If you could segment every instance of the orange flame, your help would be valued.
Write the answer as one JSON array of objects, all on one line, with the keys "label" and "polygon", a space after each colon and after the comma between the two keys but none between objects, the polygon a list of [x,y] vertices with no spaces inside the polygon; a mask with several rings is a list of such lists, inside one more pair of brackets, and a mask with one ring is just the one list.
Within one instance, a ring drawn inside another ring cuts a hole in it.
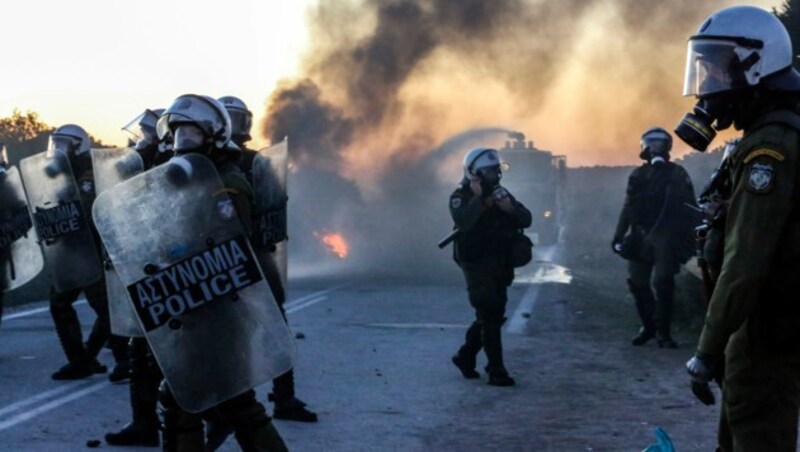
[{"label": "orange flame", "polygon": [[322,241],[330,250],[332,252],[340,258],[345,259],[349,252],[349,247],[347,242],[341,234],[334,233],[330,233],[322,235],[315,231],[314,235]]}]

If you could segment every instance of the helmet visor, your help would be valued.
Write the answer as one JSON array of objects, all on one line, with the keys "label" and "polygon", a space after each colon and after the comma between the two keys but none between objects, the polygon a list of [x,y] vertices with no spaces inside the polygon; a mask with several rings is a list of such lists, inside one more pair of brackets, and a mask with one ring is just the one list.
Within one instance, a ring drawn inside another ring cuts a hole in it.
[{"label": "helmet visor", "polygon": [[[745,49],[735,42],[722,39],[701,39],[690,39],[688,45],[683,94],[685,96],[695,96],[702,97],[721,92],[733,90],[749,86],[746,74],[760,59],[760,51],[756,49]],[[739,55],[748,55],[743,61]]]},{"label": "helmet visor", "polygon": [[227,126],[225,119],[222,115],[225,108],[217,108],[209,101],[199,96],[190,96],[186,95],[179,98],[167,109],[159,119],[157,125],[157,133],[160,140],[164,138],[170,130],[180,124],[193,124],[200,128],[208,137],[215,137],[215,131],[225,130]]},{"label": "helmet visor", "polygon": [[122,130],[128,133],[135,142],[138,142],[144,139],[155,141],[156,135],[156,126],[158,118],[151,110],[146,110],[123,127]]},{"label": "helmet visor", "polygon": [[75,137],[64,135],[54,135],[56,134],[50,136],[47,150],[48,156],[52,156],[56,153],[61,153],[66,156],[70,155],[76,152],[81,144],[81,140]]},{"label": "helmet visor", "polygon": [[232,130],[232,136],[241,137],[249,136],[251,127],[251,121],[252,121],[250,112],[237,109],[228,108],[228,112],[231,120]]}]

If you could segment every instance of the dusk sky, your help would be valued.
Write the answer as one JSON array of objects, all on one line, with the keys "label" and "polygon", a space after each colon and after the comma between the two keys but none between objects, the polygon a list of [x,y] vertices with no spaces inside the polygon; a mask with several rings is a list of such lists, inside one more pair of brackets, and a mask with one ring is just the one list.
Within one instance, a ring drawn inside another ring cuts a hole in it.
[{"label": "dusk sky", "polygon": [[[271,94],[280,80],[303,77],[332,36],[313,32],[311,13],[320,5],[339,5],[329,0],[302,0],[282,1],[228,0],[220,2],[138,0],[134,2],[103,0],[31,0],[4,3],[0,38],[4,43],[0,89],[0,115],[7,116],[15,109],[36,111],[47,124],[77,123],[107,143],[123,145],[127,136],[119,129],[145,108],[165,107],[178,95],[190,92],[214,96],[237,95],[250,106],[258,129]],[[749,4],[770,8],[781,3],[777,0],[704,2],[675,1],[677,8],[693,9],[684,22],[660,24],[674,33],[660,41],[659,33],[648,33],[648,22],[671,19],[644,17],[621,23],[618,0],[570,0],[582,10],[569,25],[574,28],[564,52],[548,64],[557,64],[557,74],[532,97],[521,99],[510,83],[492,77],[505,71],[502,66],[473,72],[465,56],[443,47],[422,61],[397,95],[407,106],[399,127],[415,128],[415,111],[443,111],[432,138],[441,139],[466,128],[484,125],[513,127],[527,132],[538,146],[569,157],[571,165],[635,163],[639,133],[654,122],[671,129],[694,101],[680,97],[686,38],[698,28],[700,20],[722,5]],[[546,42],[548,38],[533,28],[513,34],[521,42]],[[365,165],[375,152],[351,150],[347,155]],[[637,64],[648,70],[658,66],[641,85],[637,85]],[[371,20],[353,16],[352,27],[369,27]],[[361,11],[356,0],[342,0],[356,16]],[[255,145],[267,144],[259,130],[254,130]],[[530,0],[531,8],[561,0]],[[371,134],[398,135],[382,126]],[[502,41],[494,44],[503,53]],[[648,88],[657,84],[657,93]]]}]

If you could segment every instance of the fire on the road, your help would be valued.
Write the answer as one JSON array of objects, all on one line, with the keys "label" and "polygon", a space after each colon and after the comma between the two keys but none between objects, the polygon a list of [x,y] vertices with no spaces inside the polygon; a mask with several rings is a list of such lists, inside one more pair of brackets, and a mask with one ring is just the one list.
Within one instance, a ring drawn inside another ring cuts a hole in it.
[{"label": "fire on the road", "polygon": [[322,241],[322,243],[326,245],[330,251],[342,259],[346,258],[349,252],[349,247],[347,242],[341,234],[333,233],[322,234],[315,231],[314,235]]}]

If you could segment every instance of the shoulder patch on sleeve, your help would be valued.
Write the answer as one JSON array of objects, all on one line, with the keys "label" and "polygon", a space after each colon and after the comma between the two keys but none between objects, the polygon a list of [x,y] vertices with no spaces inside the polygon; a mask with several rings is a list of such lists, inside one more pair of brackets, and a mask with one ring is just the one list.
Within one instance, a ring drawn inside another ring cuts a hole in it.
[{"label": "shoulder patch on sleeve", "polygon": [[752,192],[759,194],[769,193],[774,186],[775,172],[772,163],[763,158],[761,163],[753,163],[748,167],[746,176],[747,178],[747,189]]},{"label": "shoulder patch on sleeve", "polygon": [[451,208],[456,209],[460,207],[462,203],[462,201],[461,197],[455,196],[454,195],[451,199],[450,204]]},{"label": "shoulder patch on sleeve", "polygon": [[765,156],[773,158],[781,162],[785,160],[785,158],[783,154],[775,150],[766,148],[759,148],[749,153],[745,158],[743,162],[745,164],[747,164],[758,157]]}]

